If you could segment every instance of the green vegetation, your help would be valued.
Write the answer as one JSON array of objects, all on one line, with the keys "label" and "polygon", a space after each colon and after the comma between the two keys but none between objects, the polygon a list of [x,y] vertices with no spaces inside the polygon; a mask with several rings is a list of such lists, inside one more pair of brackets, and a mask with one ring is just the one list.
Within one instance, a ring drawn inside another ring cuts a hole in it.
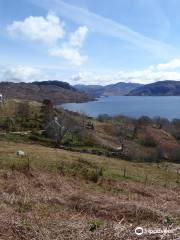
[{"label": "green vegetation", "polygon": [[164,161],[172,161],[178,163],[180,158],[179,142],[178,135],[179,137],[180,127],[179,120],[175,120],[170,123],[167,119],[159,118],[151,119],[147,117],[142,117],[136,120],[122,116],[110,117],[106,115],[99,116],[97,120],[88,118],[87,116],[76,113],[68,112],[61,109],[55,109],[50,100],[44,100],[43,104],[33,102],[11,101],[1,104],[0,123],[0,134],[2,131],[1,137],[11,141],[20,142],[38,143],[47,146],[62,148],[72,151],[84,152],[113,157],[139,162],[154,162],[158,163]]},{"label": "green vegetation", "polygon": [[[138,225],[155,227],[159,226],[166,227],[173,223],[176,227],[180,221],[178,213],[180,188],[179,155],[179,120],[169,121],[165,119],[142,117],[138,120],[121,116],[111,117],[103,115],[97,119],[93,119],[81,114],[74,113],[55,108],[48,99],[41,104],[30,102],[8,101],[1,105],[0,120],[0,187],[2,192],[0,206],[1,213],[0,218],[0,235],[5,239],[41,239],[45,240],[56,239],[112,239],[117,236],[117,231],[121,231],[118,239],[134,239],[133,229]],[[20,157],[16,154],[20,149],[25,155]],[[169,240],[173,236],[167,236]]]},{"label": "green vegetation", "polygon": [[94,231],[100,228],[104,225],[104,221],[100,219],[92,219],[89,224],[90,224],[90,231]]},{"label": "green vegetation", "polygon": [[[131,180],[144,183],[142,182],[148,181],[152,183],[163,185],[167,183],[170,186],[179,186],[180,176],[178,172],[177,172],[179,164],[165,163],[158,164],[152,163],[135,163],[127,161],[119,160],[88,154],[84,154],[76,152],[71,152],[50,148],[45,147],[38,145],[26,144],[1,141],[0,162],[0,166],[2,170],[2,168],[15,170],[22,171],[27,171],[29,167],[33,169],[37,169],[41,171],[48,171],[59,174],[64,175],[78,177],[94,182],[98,182],[98,180],[102,178],[111,177],[117,179]],[[23,149],[27,154],[27,158],[20,158],[16,156],[16,151],[19,149]]]}]

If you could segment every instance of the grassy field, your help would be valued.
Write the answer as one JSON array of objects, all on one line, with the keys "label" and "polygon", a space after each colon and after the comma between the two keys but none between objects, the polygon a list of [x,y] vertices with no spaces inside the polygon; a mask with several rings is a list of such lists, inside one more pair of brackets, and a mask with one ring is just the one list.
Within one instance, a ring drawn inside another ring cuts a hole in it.
[{"label": "grassy field", "polygon": [[[115,239],[139,239],[134,233],[134,228],[139,225],[151,228],[170,228],[179,226],[180,222],[180,176],[178,173],[179,165],[171,163],[155,164],[136,163],[92,155],[72,152],[31,144],[15,143],[10,141],[0,140],[0,239],[46,239],[50,240],[61,239],[102,239],[106,240]],[[23,150],[28,155],[22,158],[16,156],[16,150]],[[163,239],[177,239],[178,233],[176,232],[171,234],[166,235]],[[160,239],[160,235],[152,236],[148,235],[144,235],[141,239]]]},{"label": "grassy field", "polygon": [[[2,104],[0,104],[0,118],[5,117],[10,117],[14,116],[15,113],[17,108],[18,104],[23,102],[23,101],[16,99],[18,100],[15,99],[11,100],[7,100]],[[33,101],[29,102],[28,102],[30,107],[30,111],[33,112],[39,112],[39,111],[41,104],[37,102]],[[25,100],[24,102],[26,102]]]},{"label": "grassy field", "polygon": [[[35,102],[29,102],[30,117],[21,123],[16,119],[18,131],[1,132],[0,143],[0,240],[14,239],[32,240],[66,240],[76,239],[89,240],[93,239],[97,240],[146,239],[162,239],[161,235],[143,235],[142,238],[135,236],[134,229],[138,226],[151,229],[163,228],[173,229],[179,226],[180,222],[180,165],[170,162],[152,163],[143,161],[132,154],[132,161],[126,161],[119,158],[113,158],[58,149],[49,146],[56,146],[52,140],[38,134],[42,130],[39,125],[29,128],[27,122],[35,124],[40,117],[40,105]],[[102,152],[117,148],[120,144],[115,127],[111,122],[100,122],[92,118],[95,130],[87,130],[84,139],[89,138],[90,144],[75,145],[73,150],[98,150]],[[11,100],[0,106],[0,119],[2,123],[8,118],[16,117],[19,101]],[[152,147],[142,146],[138,143],[139,139],[125,141],[125,149],[132,150],[133,146],[138,152],[152,151]],[[180,234],[176,231],[165,235],[163,239],[177,239]],[[150,131],[165,140],[161,130],[154,129]],[[25,151],[26,157],[18,157],[15,153],[19,150]],[[79,115],[75,117],[82,121]]]}]

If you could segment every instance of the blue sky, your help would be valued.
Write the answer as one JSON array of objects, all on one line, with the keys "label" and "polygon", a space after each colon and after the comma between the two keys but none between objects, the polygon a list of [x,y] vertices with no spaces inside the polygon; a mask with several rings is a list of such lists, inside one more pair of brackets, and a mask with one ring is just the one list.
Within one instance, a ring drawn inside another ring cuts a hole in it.
[{"label": "blue sky", "polygon": [[81,83],[88,84],[108,84],[122,81],[146,83],[167,79],[180,80],[180,33],[179,29],[180,23],[180,17],[179,13],[180,5],[180,1],[176,0],[113,0],[109,1],[101,0],[43,0],[39,1],[35,0],[20,0],[16,1],[8,0],[0,0],[0,77],[1,81],[25,81],[27,82],[37,80],[56,79],[69,82],[73,84]]}]

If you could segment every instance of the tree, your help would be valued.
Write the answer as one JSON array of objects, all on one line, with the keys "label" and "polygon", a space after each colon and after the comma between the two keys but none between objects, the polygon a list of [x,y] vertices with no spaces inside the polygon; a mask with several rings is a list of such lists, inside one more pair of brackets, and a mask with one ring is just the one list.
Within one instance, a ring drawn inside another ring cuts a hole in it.
[{"label": "tree", "polygon": [[71,115],[62,110],[61,112],[57,113],[56,114],[53,119],[46,124],[45,129],[45,133],[47,137],[51,138],[56,142],[57,146],[61,145],[62,143],[62,141],[66,134],[75,132],[77,130],[82,128],[81,124],[76,121]]},{"label": "tree", "polygon": [[167,131],[170,129],[170,123],[168,119],[160,117],[155,117],[154,120],[155,125],[160,129],[163,129]]},{"label": "tree", "polygon": [[22,123],[26,121],[30,116],[30,110],[29,103],[27,102],[21,102],[17,105],[16,112],[16,118],[18,118]]},{"label": "tree", "polygon": [[42,117],[42,121],[44,126],[45,126],[54,119],[55,115],[54,107],[51,101],[47,99],[46,98],[43,102],[41,109]]},{"label": "tree", "polygon": [[5,120],[5,124],[7,131],[11,131],[15,130],[16,126],[15,121],[12,117],[7,117],[6,122]]}]

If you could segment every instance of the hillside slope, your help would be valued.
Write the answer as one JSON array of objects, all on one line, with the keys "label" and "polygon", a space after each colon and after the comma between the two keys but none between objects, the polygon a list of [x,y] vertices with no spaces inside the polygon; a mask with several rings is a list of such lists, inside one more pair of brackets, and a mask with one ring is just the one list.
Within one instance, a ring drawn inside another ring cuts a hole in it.
[{"label": "hillside slope", "polygon": [[4,95],[5,98],[10,99],[16,98],[17,99],[29,100],[41,102],[45,99],[50,99],[54,104],[58,104],[72,102],[81,102],[88,101],[92,100],[92,97],[87,96],[86,94],[82,93],[79,92],[70,85],[67,83],[62,82],[58,81],[42,81],[44,82],[23,83],[1,82],[0,85],[0,93]]},{"label": "hillside slope", "polygon": [[180,81],[173,81],[167,80],[165,81],[161,81],[150,84],[145,85],[135,89],[131,91],[128,95],[131,96],[180,96]]},{"label": "hillside slope", "polygon": [[75,85],[74,87],[80,91],[87,93],[87,94],[95,97],[106,96],[120,96],[128,94],[131,90],[135,89],[141,86],[141,84],[135,83],[129,83],[119,82],[119,83],[107,85],[106,86],[96,85]]},{"label": "hillside slope", "polygon": [[100,85],[90,85],[76,84],[78,85],[74,85],[74,86],[77,90],[85,93],[91,96],[95,97],[99,97],[103,94],[104,90],[104,87]]},{"label": "hillside slope", "polygon": [[105,91],[104,91],[103,95],[110,96],[119,96],[128,94],[128,93],[134,89],[135,89],[141,86],[141,84],[135,83],[129,83],[119,82],[119,83],[108,85],[105,87]]},{"label": "hillside slope", "polygon": [[[0,141],[0,177],[1,191],[0,198],[1,202],[0,221],[0,239],[7,240],[12,239],[16,240],[23,239],[29,240],[33,239],[62,240],[68,239],[89,240],[121,240],[128,239],[136,240],[140,238],[134,234],[134,228],[140,224],[144,227],[153,229],[162,228],[167,228],[173,221],[173,228],[178,227],[179,219],[179,190],[176,173],[177,165],[160,166],[158,169],[156,165],[137,163],[90,155],[91,154],[82,154],[56,149],[44,147],[33,144],[11,143],[13,142]],[[29,169],[27,158],[18,158],[15,153],[19,149],[25,151],[29,157]],[[171,234],[167,234],[164,239],[169,240],[178,238],[178,232],[176,231]],[[158,235],[143,235],[144,240],[160,239]],[[124,177],[124,169],[127,170]]]}]

